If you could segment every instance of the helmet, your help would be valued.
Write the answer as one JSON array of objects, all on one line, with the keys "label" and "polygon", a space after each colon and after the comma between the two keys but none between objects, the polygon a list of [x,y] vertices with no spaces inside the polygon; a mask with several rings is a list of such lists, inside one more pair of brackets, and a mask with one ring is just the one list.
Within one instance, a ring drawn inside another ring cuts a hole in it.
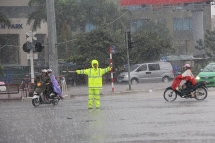
[{"label": "helmet", "polygon": [[47,73],[47,71],[48,70],[44,69],[43,68],[42,73]]},{"label": "helmet", "polygon": [[52,73],[52,69],[48,69],[47,71],[49,72],[50,70]]},{"label": "helmet", "polygon": [[185,67],[190,68],[191,67],[190,64],[186,64],[182,67]]}]

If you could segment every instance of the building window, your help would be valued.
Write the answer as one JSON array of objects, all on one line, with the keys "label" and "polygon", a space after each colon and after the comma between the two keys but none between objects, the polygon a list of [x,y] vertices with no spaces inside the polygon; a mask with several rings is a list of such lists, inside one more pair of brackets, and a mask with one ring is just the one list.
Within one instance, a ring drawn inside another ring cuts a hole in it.
[{"label": "building window", "polygon": [[146,8],[146,6],[144,5],[133,5],[131,6],[125,6],[122,8],[132,11],[141,10],[145,10]]},{"label": "building window", "polygon": [[136,19],[138,20],[133,20],[130,22],[131,28],[131,32],[136,32],[138,28],[142,26],[143,24],[144,23],[150,20],[146,19]]},{"label": "building window", "polygon": [[19,35],[17,34],[0,34],[0,62],[2,65],[11,64],[19,64],[19,48],[21,48],[17,45],[19,45]]},{"label": "building window", "polygon": [[91,23],[87,23],[85,24],[79,25],[78,29],[78,33],[87,32],[89,32],[95,29],[96,29],[96,25],[95,25]]},{"label": "building window", "polygon": [[192,30],[192,18],[174,18],[173,25],[174,23],[174,30]]},{"label": "building window", "polygon": [[91,23],[87,23],[85,26],[85,32],[89,32],[97,28],[96,27],[95,25]]}]

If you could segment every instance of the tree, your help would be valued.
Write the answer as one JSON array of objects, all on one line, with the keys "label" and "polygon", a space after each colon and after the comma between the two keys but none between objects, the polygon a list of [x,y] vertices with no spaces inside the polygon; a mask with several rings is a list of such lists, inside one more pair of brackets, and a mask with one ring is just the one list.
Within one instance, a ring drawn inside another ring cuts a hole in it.
[{"label": "tree", "polygon": [[197,41],[196,41],[198,44],[198,46],[195,46],[196,49],[201,50],[205,50],[206,53],[204,53],[208,56],[213,58],[214,57],[215,49],[215,31],[206,30],[206,35],[205,33],[204,41],[201,39],[200,39]]},{"label": "tree", "polygon": [[1,11],[0,14],[0,23],[4,23],[6,25],[10,25],[10,21]]},{"label": "tree", "polygon": [[2,65],[0,65],[0,75],[5,75],[5,73],[3,71],[4,69]]},{"label": "tree", "polygon": [[122,38],[121,33],[118,31],[111,31],[102,29],[98,29],[87,33],[83,33],[76,36],[76,39],[74,43],[74,47],[76,52],[75,55],[71,56],[69,60],[70,63],[71,61],[77,64],[78,65],[86,65],[91,67],[90,62],[91,64],[91,60],[96,59],[99,61],[101,67],[105,66],[109,64],[109,47],[113,45],[116,47],[116,56],[115,54],[113,60],[115,60],[117,64],[123,64],[123,57],[121,52],[122,48],[120,47],[121,43],[119,39]]},{"label": "tree", "polygon": [[[58,35],[61,34],[62,29],[65,24],[65,23],[71,27],[72,27],[73,30],[73,25],[76,29],[77,26],[75,26],[74,20],[73,16],[77,14],[76,12],[77,10],[77,4],[76,0],[56,0],[55,3],[55,7],[56,23],[56,27]],[[33,12],[29,14],[27,24],[29,24],[33,23],[32,26],[32,30],[35,30],[41,26],[41,22],[47,22],[47,16],[46,5],[46,1],[44,0],[30,0],[28,4],[30,7],[35,6],[36,8],[37,9]]]},{"label": "tree", "polygon": [[[84,27],[88,24],[91,24],[95,26],[95,31],[98,31],[98,29],[103,29],[107,31],[110,31],[114,33],[118,33],[119,36],[114,38],[120,40],[123,46],[119,46],[118,50],[124,46],[124,38],[123,40],[124,35],[119,34],[125,26],[122,18],[118,19],[122,13],[118,11],[117,6],[112,3],[107,3],[106,0],[78,0],[80,1],[74,0],[55,0],[56,19],[57,33],[58,37],[58,41],[71,41],[68,39],[74,39],[74,34],[71,35],[72,31],[77,33],[78,28],[80,35],[76,35],[79,41],[84,40],[79,43],[88,43],[84,39],[88,37]],[[33,30],[37,29],[40,25],[42,21],[46,21],[46,16],[45,1],[41,0],[30,0],[29,6],[37,6],[36,11],[30,14],[28,20],[28,24],[33,23]],[[73,57],[78,54],[78,49],[79,45],[77,45],[72,42],[69,43],[65,42],[61,42],[64,44],[59,44],[58,47],[62,52],[59,53],[59,58],[67,59],[69,52]],[[114,43],[108,45],[106,44],[100,47],[110,48],[109,46],[114,44]],[[94,36],[96,41],[100,41],[99,36]],[[117,54],[120,55],[119,51]],[[105,39],[108,41],[109,39]],[[118,57],[120,59],[124,59]],[[127,23],[129,22],[124,22]]]},{"label": "tree", "polygon": [[174,52],[174,48],[172,46],[171,41],[172,41],[167,28],[166,28],[165,24],[160,23],[156,23],[152,21],[148,21],[140,27],[138,28],[136,32],[132,34],[132,41],[136,42],[132,45],[133,47],[130,52],[130,58],[133,64],[134,63],[149,62],[154,61],[158,61],[160,58],[160,56],[165,55],[169,53],[169,54]]}]

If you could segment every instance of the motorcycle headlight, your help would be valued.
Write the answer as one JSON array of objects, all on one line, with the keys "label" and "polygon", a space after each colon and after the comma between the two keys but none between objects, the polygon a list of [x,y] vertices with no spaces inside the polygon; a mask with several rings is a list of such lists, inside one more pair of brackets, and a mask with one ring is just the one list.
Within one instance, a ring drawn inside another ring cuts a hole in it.
[{"label": "motorcycle headlight", "polygon": [[196,76],[196,80],[200,80],[200,77],[198,76]]},{"label": "motorcycle headlight", "polygon": [[39,83],[38,81],[37,86],[40,87],[41,85],[40,81]]}]

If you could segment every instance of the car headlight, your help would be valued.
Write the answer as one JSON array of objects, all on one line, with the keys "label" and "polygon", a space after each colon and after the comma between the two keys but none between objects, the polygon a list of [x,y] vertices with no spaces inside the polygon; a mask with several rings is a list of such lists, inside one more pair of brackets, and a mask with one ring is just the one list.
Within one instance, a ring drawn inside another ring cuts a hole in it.
[{"label": "car headlight", "polygon": [[200,80],[200,77],[198,76],[196,76],[196,80]]},{"label": "car headlight", "polygon": [[128,76],[129,75],[125,75],[126,79]]}]

